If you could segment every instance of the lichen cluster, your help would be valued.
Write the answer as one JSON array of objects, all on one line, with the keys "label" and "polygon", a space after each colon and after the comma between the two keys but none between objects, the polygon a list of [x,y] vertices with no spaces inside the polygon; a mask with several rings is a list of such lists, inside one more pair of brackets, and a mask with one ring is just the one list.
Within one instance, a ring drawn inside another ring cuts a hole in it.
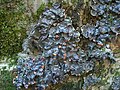
[{"label": "lichen cluster", "polygon": [[[69,17],[65,14],[65,10],[60,7],[62,6],[58,3],[53,4],[52,8],[51,9],[47,8],[45,10],[42,14],[38,22],[29,33],[28,37],[23,44],[23,47],[24,53],[28,54],[32,54],[31,46],[37,49],[38,50],[38,54],[36,57],[32,57],[31,55],[26,58],[21,56],[18,60],[17,71],[18,69],[17,75],[13,82],[17,87],[17,89],[20,89],[23,85],[26,89],[27,88],[32,85],[35,85],[35,88],[39,90],[43,90],[47,87],[52,84],[62,83],[67,77],[72,76],[76,76],[78,77],[82,75],[87,73],[88,77],[84,77],[84,83],[82,89],[86,90],[88,86],[93,85],[100,81],[100,77],[98,77],[95,75],[90,73],[90,72],[95,73],[97,67],[96,66],[96,62],[101,62],[107,59],[109,59],[111,63],[115,62],[115,59],[113,54],[108,44],[106,44],[107,41],[112,39],[115,36],[119,35],[118,31],[120,28],[119,26],[120,18],[118,18],[119,10],[118,8],[120,4],[119,1],[113,2],[115,3],[110,3],[113,6],[109,6],[109,2],[111,2],[109,0],[105,0],[105,2],[101,0],[97,0],[100,2],[96,2],[95,1],[91,4],[92,10],[90,15],[97,16],[101,15],[101,20],[97,21],[95,25],[89,25],[91,24],[83,25],[80,29],[76,29],[73,27],[71,18]],[[109,12],[107,9],[108,13],[105,11],[107,6],[109,9],[115,13],[117,13],[117,16],[114,15],[112,22],[110,17],[106,19],[106,17],[109,17]],[[89,41],[86,44],[84,49],[79,46],[79,43],[83,40],[81,39],[86,39]],[[118,3],[118,6],[114,5]]]},{"label": "lichen cluster", "polygon": [[113,33],[116,34],[116,37],[119,33],[120,35],[120,17],[119,19],[120,11],[120,1],[115,0],[113,3],[111,0],[93,0],[93,2],[91,4],[91,15],[96,17],[100,17],[101,18],[98,22],[97,20],[95,25],[83,25],[82,28],[82,33],[85,38],[88,38],[94,42],[96,42],[98,44],[103,46],[103,45],[106,41],[110,41],[112,37],[113,36],[109,33]]},{"label": "lichen cluster", "polygon": [[114,77],[114,79],[111,85],[111,89],[114,90],[119,90],[120,88],[120,77]]}]

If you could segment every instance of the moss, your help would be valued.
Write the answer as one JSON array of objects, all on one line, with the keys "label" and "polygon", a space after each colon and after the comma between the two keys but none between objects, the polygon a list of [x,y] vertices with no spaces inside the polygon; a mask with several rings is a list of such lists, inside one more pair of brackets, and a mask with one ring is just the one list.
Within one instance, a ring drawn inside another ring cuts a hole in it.
[{"label": "moss", "polygon": [[1,70],[0,81],[0,90],[16,90],[14,85],[12,83],[13,77],[12,72],[7,71],[3,70],[2,72]]},{"label": "moss", "polygon": [[24,0],[14,0],[14,2],[9,0],[9,2],[6,2],[6,0],[4,2],[2,1],[3,4],[2,5],[0,11],[0,30],[1,28],[0,33],[0,57],[5,56],[10,57],[14,57],[12,56],[17,54],[17,53],[22,51],[22,47],[21,46],[23,42],[23,40],[26,36],[26,28],[28,24],[29,20],[28,18],[29,18],[25,13],[25,7],[23,1]]}]

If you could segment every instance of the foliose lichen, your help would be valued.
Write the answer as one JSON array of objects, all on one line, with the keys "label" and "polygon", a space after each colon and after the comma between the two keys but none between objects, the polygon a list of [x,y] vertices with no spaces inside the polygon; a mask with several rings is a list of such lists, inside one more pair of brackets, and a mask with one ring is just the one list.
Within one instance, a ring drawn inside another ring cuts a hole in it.
[{"label": "foliose lichen", "polygon": [[[79,76],[84,74],[87,73],[88,75],[84,80],[83,89],[86,90],[89,85],[92,85],[100,81],[100,78],[95,75],[88,74],[92,71],[94,72],[95,68],[95,62],[101,62],[107,59],[111,62],[115,62],[115,59],[113,54],[108,44],[106,44],[107,41],[112,39],[112,37],[119,35],[120,23],[120,18],[117,18],[119,17],[114,15],[111,22],[111,18],[109,18],[109,10],[106,14],[106,7],[109,7],[111,11],[117,14],[118,15],[119,14],[119,10],[118,8],[120,3],[117,1],[113,3],[109,4],[113,6],[111,6],[110,7],[108,3],[112,1],[110,0],[96,0],[100,2],[95,2],[95,0],[94,0],[94,4],[93,2],[91,6],[92,8],[91,15],[96,16],[103,15],[102,19],[97,21],[95,25],[89,25],[91,24],[83,25],[79,31],[77,28],[77,30],[73,27],[71,18],[69,17],[65,14],[65,10],[60,7],[62,6],[58,3],[54,3],[51,9],[47,8],[45,10],[40,17],[40,18],[37,23],[37,24],[34,25],[32,30],[28,33],[28,37],[23,44],[23,48],[24,52],[22,52],[31,55],[26,58],[20,57],[18,60],[17,71],[17,75],[13,82],[19,90],[23,85],[26,89],[27,88],[32,85],[35,85],[35,88],[39,90],[43,90],[47,87],[52,84],[62,83],[66,77],[71,76]],[[86,47],[87,48],[83,49],[79,46],[79,44],[83,38],[85,38],[90,41],[88,42],[90,43],[86,43]],[[35,57],[32,56],[32,49],[31,47],[37,48],[39,54]],[[108,19],[105,18],[108,17]],[[93,5],[96,4],[98,5]]]},{"label": "foliose lichen", "polygon": [[114,77],[114,79],[111,85],[111,89],[114,90],[120,90],[120,77],[118,76],[119,77]]}]

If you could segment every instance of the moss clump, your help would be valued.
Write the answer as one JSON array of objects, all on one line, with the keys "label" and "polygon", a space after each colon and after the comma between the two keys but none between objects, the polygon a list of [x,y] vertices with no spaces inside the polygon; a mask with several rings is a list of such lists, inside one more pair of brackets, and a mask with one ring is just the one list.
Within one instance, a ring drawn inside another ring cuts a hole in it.
[{"label": "moss clump", "polygon": [[13,76],[12,72],[4,70],[2,71],[0,71],[0,90],[16,90],[15,86],[12,84],[13,77],[12,74]]},{"label": "moss clump", "polygon": [[1,58],[3,56],[11,57],[21,51],[21,47],[22,49],[21,45],[23,41],[23,40],[26,36],[26,29],[28,22],[28,18],[26,14],[25,16],[25,7],[23,1],[24,0],[17,0],[6,2],[6,0],[4,1],[2,1],[0,12],[0,30],[1,28],[0,33],[0,54]]}]

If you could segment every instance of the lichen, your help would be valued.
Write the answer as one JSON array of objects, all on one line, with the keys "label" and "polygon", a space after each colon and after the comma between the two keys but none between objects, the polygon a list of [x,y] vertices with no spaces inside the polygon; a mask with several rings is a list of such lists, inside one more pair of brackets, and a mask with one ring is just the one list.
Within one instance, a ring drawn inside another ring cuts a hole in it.
[{"label": "lichen", "polygon": [[[116,36],[116,38],[119,34],[119,26],[118,10],[116,6],[114,7],[114,4],[118,4],[120,2],[113,2],[112,4],[114,8],[116,8],[117,9],[112,9],[114,13],[118,13],[116,17],[114,14],[112,22],[109,16],[109,10],[107,13],[105,10],[107,4],[109,7],[109,0],[104,1],[100,0],[97,2],[98,6],[94,5],[95,4],[95,0],[94,1],[91,6],[95,13],[94,15],[92,14],[94,13],[90,14],[94,16],[100,16],[102,20],[98,20],[95,25],[87,24],[88,25],[83,25],[81,28],[77,29],[74,28],[71,18],[67,16],[64,9],[62,9],[60,4],[58,3],[54,3],[51,9],[48,8],[43,12],[38,21],[37,24],[34,25],[32,30],[28,33],[28,37],[25,41],[23,45],[23,49],[25,54],[30,55],[26,58],[21,56],[18,60],[17,71],[18,69],[17,76],[14,80],[14,84],[17,86],[17,90],[23,86],[27,88],[32,85],[34,85],[36,89],[45,89],[49,86],[55,84],[64,82],[64,80],[70,76],[73,76],[78,77],[83,76],[84,78],[84,82],[82,86],[82,89],[86,90],[88,87],[97,83],[101,81],[101,76],[96,74],[99,71],[104,69],[99,69],[101,68],[105,68],[99,66],[99,68],[97,67],[96,63],[99,63],[99,65],[104,66],[103,63],[107,59],[112,65],[115,61],[114,55],[112,52],[109,45],[106,43]],[[85,48],[83,48],[79,47],[79,45],[84,38],[90,42],[85,43]],[[35,57],[33,57],[33,52],[32,52],[35,47],[38,51],[38,55]],[[108,19],[105,18],[108,17]]]}]

